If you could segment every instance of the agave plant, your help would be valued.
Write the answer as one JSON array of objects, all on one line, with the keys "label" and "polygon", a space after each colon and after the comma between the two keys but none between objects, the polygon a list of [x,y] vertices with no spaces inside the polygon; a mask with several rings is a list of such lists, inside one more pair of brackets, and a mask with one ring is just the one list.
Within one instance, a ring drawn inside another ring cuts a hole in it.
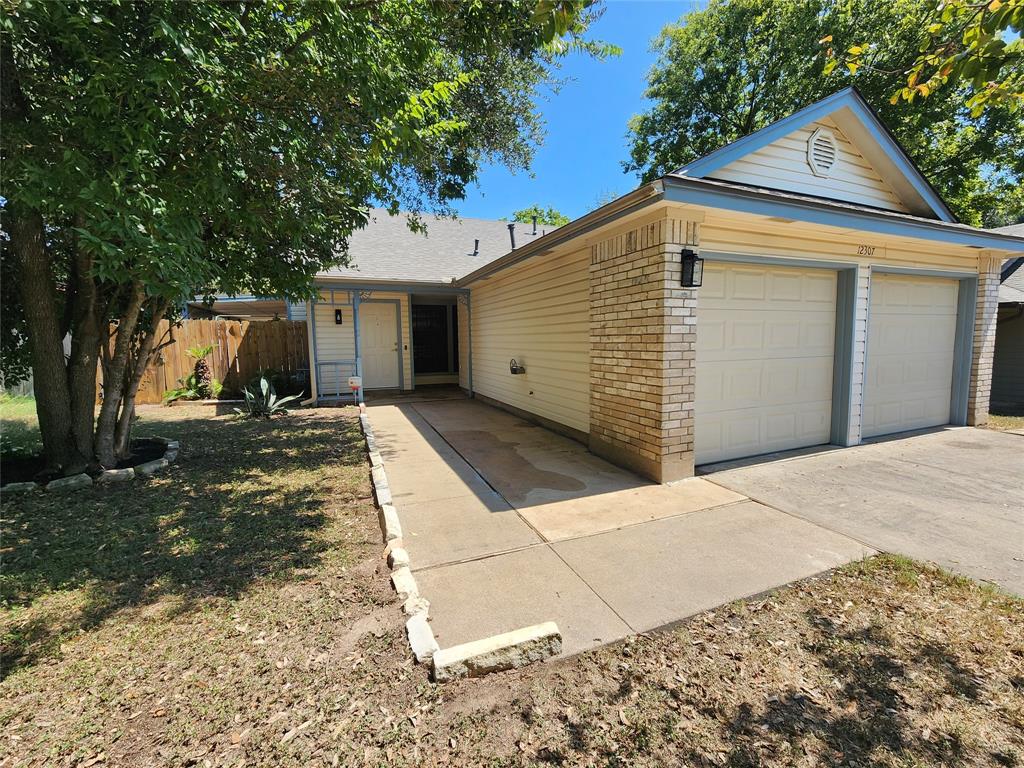
[{"label": "agave plant", "polygon": [[279,398],[272,384],[266,376],[262,375],[256,389],[251,389],[247,386],[243,390],[245,409],[235,408],[235,413],[244,418],[254,418],[269,419],[275,415],[287,413],[286,404],[301,398],[302,394]]}]

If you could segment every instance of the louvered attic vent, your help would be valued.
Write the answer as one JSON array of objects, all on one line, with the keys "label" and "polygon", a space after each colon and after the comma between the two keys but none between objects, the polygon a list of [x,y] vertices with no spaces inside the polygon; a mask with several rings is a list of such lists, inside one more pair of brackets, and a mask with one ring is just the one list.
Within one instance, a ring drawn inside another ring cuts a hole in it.
[{"label": "louvered attic vent", "polygon": [[836,140],[832,132],[825,128],[818,128],[813,132],[808,141],[807,154],[807,161],[813,173],[820,177],[828,177],[831,173],[838,160],[838,148]]}]

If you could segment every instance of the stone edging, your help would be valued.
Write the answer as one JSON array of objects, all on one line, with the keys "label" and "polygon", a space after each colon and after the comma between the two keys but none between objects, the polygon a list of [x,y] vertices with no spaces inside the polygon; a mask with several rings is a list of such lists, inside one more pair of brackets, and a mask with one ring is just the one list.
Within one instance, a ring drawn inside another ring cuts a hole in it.
[{"label": "stone edging", "polygon": [[179,441],[157,437],[150,440],[164,445],[165,451],[162,457],[129,468],[104,470],[95,480],[89,475],[85,473],[54,479],[45,484],[34,482],[12,483],[2,486],[2,493],[19,493],[37,490],[44,490],[50,492],[63,492],[77,490],[97,484],[104,485],[132,480],[137,476],[150,476],[167,467],[176,460],[179,450]]},{"label": "stone edging", "polygon": [[366,443],[371,469],[371,479],[379,510],[379,520],[385,544],[384,554],[391,569],[391,582],[398,596],[403,602],[403,611],[407,617],[406,628],[409,644],[416,661],[420,663],[429,663],[439,648],[428,620],[429,602],[419,594],[418,587],[410,567],[409,556],[403,545],[401,525],[392,498],[381,456],[376,445],[375,437],[366,412],[365,405],[361,403],[359,420]]},{"label": "stone edging", "polygon": [[391,570],[391,582],[399,598],[403,601],[408,641],[416,662],[432,664],[432,676],[435,682],[445,682],[463,677],[474,677],[493,672],[517,668],[558,655],[562,648],[561,634],[555,622],[547,622],[444,649],[439,648],[429,622],[429,601],[420,595],[403,542],[403,535],[397,509],[394,505],[383,463],[364,404],[360,403],[359,421],[366,443],[371,470],[371,480],[379,509],[379,521],[385,545],[384,555]]}]

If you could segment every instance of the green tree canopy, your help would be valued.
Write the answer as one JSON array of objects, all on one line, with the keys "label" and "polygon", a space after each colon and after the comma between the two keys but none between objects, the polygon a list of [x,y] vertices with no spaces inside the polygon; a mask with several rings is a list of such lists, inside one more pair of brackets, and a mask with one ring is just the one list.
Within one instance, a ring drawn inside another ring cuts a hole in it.
[{"label": "green tree canopy", "polygon": [[[558,55],[575,48],[602,56],[608,49],[581,38],[591,18],[588,0],[309,2],[59,2],[3,0],[0,96],[4,127],[2,141],[5,259],[14,259],[31,355],[44,446],[51,469],[68,472],[96,463],[109,467],[126,450],[138,381],[161,340],[154,337],[158,321],[186,299],[211,293],[248,293],[302,298],[311,294],[314,274],[345,259],[347,237],[366,222],[368,205],[447,212],[485,160],[523,169],[542,135],[533,97],[549,82]],[[103,363],[103,405],[94,426],[96,359]],[[71,332],[71,360],[65,361],[61,341]]]},{"label": "green tree canopy", "polygon": [[[922,40],[915,57],[904,64],[902,74],[906,76],[906,84],[892,95],[891,102],[928,97],[937,90],[966,83],[970,88],[967,104],[976,117],[992,104],[1005,104],[1015,110],[1024,106],[1024,41],[1020,38],[1024,29],[1024,0],[931,0],[928,15],[922,22]],[[825,71],[829,72],[842,61],[852,74],[862,67],[874,67],[873,58],[879,44],[869,40],[837,52],[830,35],[821,40],[829,60]]]},{"label": "green tree canopy", "polygon": [[553,207],[546,208],[536,203],[528,207],[518,210],[513,213],[511,220],[517,222],[532,223],[534,217],[536,217],[537,223],[553,226],[561,226],[569,222],[570,218]]},{"label": "green tree canopy", "polygon": [[[632,149],[625,167],[649,181],[785,116],[853,82],[962,220],[973,225],[993,226],[1018,220],[1024,212],[1024,110],[1015,111],[1008,105],[993,105],[978,118],[971,115],[964,86],[942,89],[930,98],[892,104],[891,95],[906,84],[900,64],[915,59],[931,0],[732,0],[712,0],[706,9],[690,13],[666,28],[654,44],[660,56],[650,74],[646,94],[654,106],[631,121]],[[830,35],[837,50],[845,50],[867,39],[876,41],[872,65],[850,73],[837,70],[826,75],[827,58],[816,54],[822,39]]]}]

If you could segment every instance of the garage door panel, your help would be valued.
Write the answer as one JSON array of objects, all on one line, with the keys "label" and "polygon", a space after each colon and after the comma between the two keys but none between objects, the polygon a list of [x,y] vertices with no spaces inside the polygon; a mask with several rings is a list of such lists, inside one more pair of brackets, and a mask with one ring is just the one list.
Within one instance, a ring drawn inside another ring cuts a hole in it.
[{"label": "garage door panel", "polygon": [[698,464],[828,442],[830,432],[835,320],[836,275],[834,271],[708,264],[698,302],[697,361],[695,437]]},{"label": "garage door panel", "polygon": [[956,280],[877,274],[872,278],[862,432],[864,437],[870,437],[949,423],[957,314],[958,284]]},{"label": "garage door panel", "polygon": [[736,361],[740,359],[754,360],[831,357],[834,344],[834,310],[830,313],[823,312],[805,313],[808,317],[794,318],[794,312],[763,313],[763,318],[752,319],[753,312],[702,308],[698,326],[698,343],[702,362]]}]

